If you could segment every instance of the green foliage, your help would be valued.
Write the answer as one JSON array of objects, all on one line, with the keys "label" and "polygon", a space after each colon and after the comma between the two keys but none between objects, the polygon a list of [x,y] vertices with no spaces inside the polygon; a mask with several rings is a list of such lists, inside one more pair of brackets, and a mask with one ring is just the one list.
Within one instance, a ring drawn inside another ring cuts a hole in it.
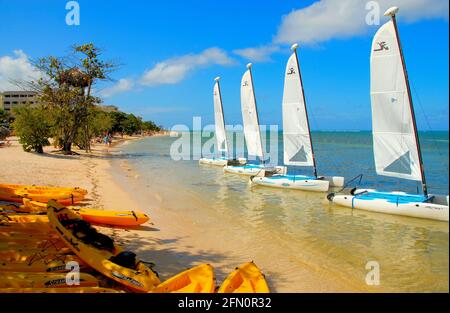
[{"label": "green foliage", "polygon": [[48,116],[45,109],[40,106],[36,107],[24,106],[15,109],[14,113],[16,118],[13,124],[16,134],[19,138],[19,141],[22,145],[24,150],[28,152],[33,150],[39,153],[43,153],[43,147],[50,144],[48,139],[51,135],[51,129]]},{"label": "green foliage", "polygon": [[161,131],[161,127],[157,126],[153,121],[144,121],[142,124],[142,130],[145,132],[156,132]]},{"label": "green foliage", "polygon": [[[90,109],[88,121],[88,135],[90,139],[97,137],[104,134],[106,132],[110,132],[113,124],[113,120],[109,113],[103,111],[97,107],[94,107]],[[77,146],[81,149],[86,149],[85,142],[85,132],[80,129],[74,141]]]},{"label": "green foliage", "polygon": [[127,117],[127,118],[124,122],[124,133],[128,135],[132,135],[140,132],[141,131],[142,121],[140,117],[136,117],[136,116],[132,114],[128,114]]},{"label": "green foliage", "polygon": [[0,126],[3,126],[9,128],[11,123],[14,121],[14,116],[7,111],[3,109],[0,108]]}]

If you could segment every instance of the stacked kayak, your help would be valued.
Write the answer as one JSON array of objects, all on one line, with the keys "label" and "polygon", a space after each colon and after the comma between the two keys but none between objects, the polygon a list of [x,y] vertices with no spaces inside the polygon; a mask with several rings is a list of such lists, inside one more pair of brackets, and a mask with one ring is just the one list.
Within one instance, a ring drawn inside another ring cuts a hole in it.
[{"label": "stacked kayak", "polygon": [[43,202],[47,202],[50,200],[55,200],[63,204],[70,205],[82,201],[85,197],[86,193],[85,189],[75,188],[53,187],[37,186],[15,185],[9,184],[0,184],[0,200],[3,201],[23,203],[23,198],[31,199],[35,201]]},{"label": "stacked kayak", "polygon": [[16,190],[35,190],[39,191],[58,192],[67,192],[80,194],[85,195],[89,192],[85,189],[77,187],[62,187],[44,186],[30,185],[8,184],[0,184],[0,188],[4,188]]},{"label": "stacked kayak", "polygon": [[[85,208],[71,207],[70,209],[75,213],[85,220],[91,223],[118,226],[128,227],[137,226],[141,225],[149,221],[149,217],[145,214],[134,210],[124,211],[98,210]],[[24,199],[23,201],[25,209],[29,209],[28,212],[41,213],[47,213],[47,204],[27,199]]]},{"label": "stacked kayak", "polygon": [[[56,288],[66,287],[70,285],[66,281],[66,273],[34,273],[12,272],[0,272],[0,288],[49,288],[47,287]],[[93,276],[89,274],[84,273],[80,273],[77,279],[78,283],[77,287],[98,287],[98,280]]]},{"label": "stacked kayak", "polygon": [[[79,188],[32,186],[0,184],[0,200],[8,199],[18,203],[0,205],[0,293],[104,293],[125,292],[178,293],[214,293],[217,289],[213,266],[206,264],[202,264],[183,271],[161,282],[157,274],[148,263],[138,259],[134,253],[123,249],[110,237],[99,232],[92,225],[131,227],[140,225],[150,220],[146,214],[131,210],[127,211],[116,211],[98,210],[73,206],[67,208],[64,204],[69,194],[72,198],[70,204],[84,198],[87,192]],[[222,284],[218,292],[269,292],[264,276],[251,261],[235,269]]]}]

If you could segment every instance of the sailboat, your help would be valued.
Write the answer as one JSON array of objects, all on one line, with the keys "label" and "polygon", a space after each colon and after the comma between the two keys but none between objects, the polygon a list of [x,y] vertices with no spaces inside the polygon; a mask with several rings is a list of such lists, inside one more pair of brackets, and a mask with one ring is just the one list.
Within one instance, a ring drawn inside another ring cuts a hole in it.
[{"label": "sailboat", "polygon": [[385,12],[385,16],[392,18],[380,28],[375,35],[372,43],[370,63],[372,119],[374,156],[377,175],[393,177],[421,182],[422,194],[410,194],[403,192],[385,192],[372,189],[352,189],[349,194],[335,194],[331,193],[326,197],[334,203],[353,208],[371,211],[445,221],[449,221],[449,196],[428,194],[422,157],[415,118],[414,110],[406,67],[397,27],[396,18],[398,7],[392,7]]},{"label": "sailboat", "polygon": [[248,156],[254,156],[259,158],[260,163],[256,164],[248,163],[244,165],[229,165],[224,167],[224,172],[229,173],[253,176],[261,176],[272,175],[276,173],[285,173],[286,168],[281,166],[273,167],[266,166],[264,160],[264,156],[260,130],[253,82],[251,69],[252,65],[250,62],[247,66],[247,70],[244,74],[241,81],[241,107],[243,119],[244,136],[247,147]]},{"label": "sailboat", "polygon": [[219,166],[223,166],[231,164],[246,164],[246,158],[240,158],[237,160],[229,158],[229,148],[226,132],[225,123],[221,93],[219,81],[221,77],[215,77],[215,83],[213,89],[214,116],[215,122],[215,133],[216,143],[217,149],[221,156],[217,158],[206,158],[204,157],[199,160],[199,164],[203,164]]},{"label": "sailboat", "polygon": [[283,99],[282,105],[283,111],[283,133],[284,165],[309,167],[313,167],[313,175],[308,176],[304,175],[300,175],[276,174],[269,177],[252,177],[250,181],[254,184],[272,187],[313,191],[328,191],[330,186],[342,187],[344,183],[344,177],[332,177],[318,176],[316,163],[310,131],[306,103],[297,53],[298,44],[293,44],[291,48],[293,52],[289,58],[286,66]]}]

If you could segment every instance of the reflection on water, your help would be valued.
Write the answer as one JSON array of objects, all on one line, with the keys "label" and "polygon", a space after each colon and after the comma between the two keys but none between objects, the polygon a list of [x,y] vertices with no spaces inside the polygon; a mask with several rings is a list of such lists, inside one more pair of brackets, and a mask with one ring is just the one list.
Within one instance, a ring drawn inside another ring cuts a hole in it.
[{"label": "reflection on water", "polygon": [[[210,219],[225,238],[232,235],[240,237],[242,248],[257,252],[269,245],[276,247],[277,253],[289,257],[296,265],[275,263],[279,266],[286,266],[286,271],[291,271],[294,278],[300,262],[314,264],[322,270],[362,284],[366,275],[365,264],[373,260],[380,263],[382,291],[448,291],[449,264],[448,223],[439,222],[367,212],[332,206],[324,199],[326,194],[248,186],[248,178],[224,173],[220,167],[199,166],[196,161],[172,161],[168,155],[169,147],[174,138],[166,137],[156,137],[129,144],[122,148],[126,154],[137,154],[142,157],[132,157],[128,160],[140,173],[146,184],[156,191],[161,192],[170,209],[188,215],[193,219]],[[364,172],[366,182],[370,185],[387,189],[396,188],[406,191],[414,191],[415,184],[376,176],[374,172],[370,133],[342,133],[337,135],[328,133],[317,133],[316,137],[319,172],[325,174],[342,175],[348,178]],[[448,193],[448,132],[434,140],[429,134],[423,141],[424,156],[431,192]],[[166,190],[176,190],[178,197],[186,200],[172,204]],[[259,242],[255,248],[255,238]]]}]

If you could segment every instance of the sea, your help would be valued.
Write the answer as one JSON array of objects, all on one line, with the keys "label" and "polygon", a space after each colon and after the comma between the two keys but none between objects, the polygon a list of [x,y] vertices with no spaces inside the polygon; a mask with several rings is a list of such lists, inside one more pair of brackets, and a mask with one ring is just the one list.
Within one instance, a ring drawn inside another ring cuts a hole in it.
[{"label": "sea", "polygon": [[[182,133],[174,133],[170,136],[149,137],[121,146],[122,154],[130,166],[139,173],[139,180],[153,191],[169,199],[176,191],[178,202],[166,209],[198,221],[205,217],[218,227],[217,238],[226,244],[226,238],[241,238],[238,249],[247,253],[251,251],[259,263],[263,263],[269,272],[280,273],[279,280],[288,277],[292,281],[305,279],[302,275],[302,266],[312,266],[323,275],[332,275],[354,283],[361,290],[388,292],[449,292],[449,223],[356,210],[330,204],[326,199],[326,193],[319,193],[250,186],[247,177],[224,173],[220,167],[198,165],[199,156],[214,154],[208,147],[201,152],[194,146],[200,142],[204,147],[214,141],[213,134],[202,135],[195,132]],[[361,131],[357,132],[313,132],[312,136],[319,175],[344,176],[348,182],[362,173],[361,182],[358,177],[349,186],[369,187],[389,191],[397,190],[412,193],[421,192],[417,182],[380,176],[375,173],[371,132]],[[420,138],[429,193],[449,195],[449,132],[422,132]],[[266,131],[263,135],[263,141],[271,158],[270,163],[283,164],[282,133]],[[289,173],[312,174],[312,169],[289,167]],[[246,156],[246,150],[233,144],[234,156]],[[305,290],[290,289],[281,284],[278,290],[297,292]],[[229,138],[240,137],[235,134],[229,134]],[[277,291],[277,283],[272,281],[272,285]]]}]

